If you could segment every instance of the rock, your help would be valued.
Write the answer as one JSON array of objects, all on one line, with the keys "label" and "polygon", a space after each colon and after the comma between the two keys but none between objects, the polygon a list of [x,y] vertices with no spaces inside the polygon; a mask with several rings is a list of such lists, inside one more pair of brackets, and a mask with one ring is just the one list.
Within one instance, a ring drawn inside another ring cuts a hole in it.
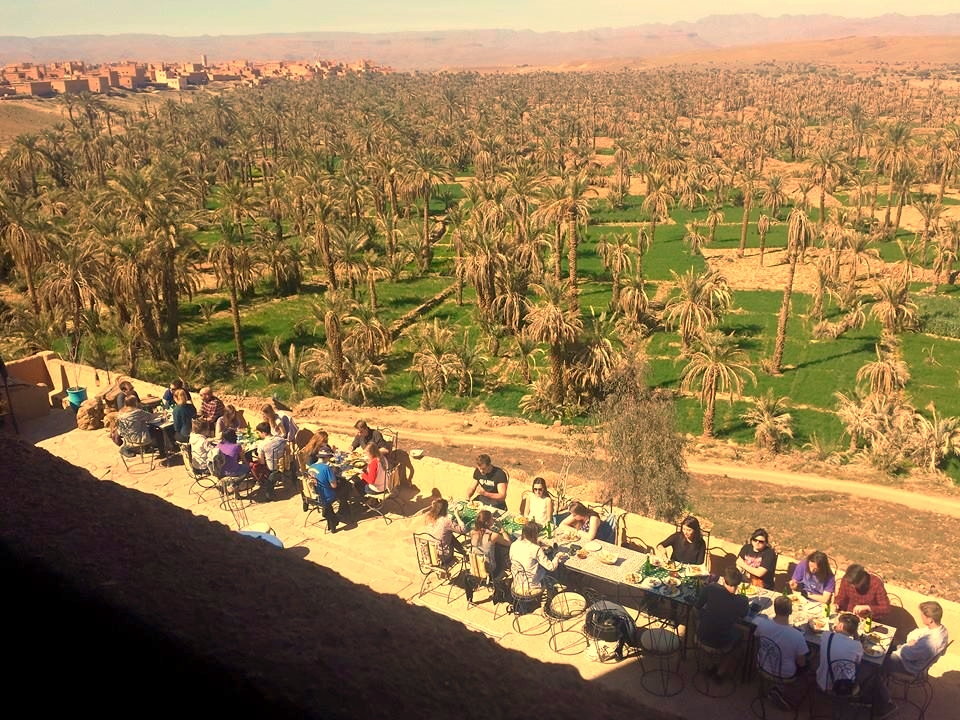
[{"label": "rock", "polygon": [[83,402],[79,408],[76,415],[78,429],[85,430],[96,430],[104,427],[103,420],[104,416],[102,407],[98,399],[92,398]]}]

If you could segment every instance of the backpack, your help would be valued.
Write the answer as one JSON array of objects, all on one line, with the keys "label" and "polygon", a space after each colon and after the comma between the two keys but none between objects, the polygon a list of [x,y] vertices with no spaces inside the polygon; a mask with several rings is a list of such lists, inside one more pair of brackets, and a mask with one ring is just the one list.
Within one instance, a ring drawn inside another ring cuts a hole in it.
[{"label": "backpack", "polygon": [[210,470],[213,475],[218,478],[224,477],[224,469],[227,458],[225,454],[218,450],[209,461]]}]

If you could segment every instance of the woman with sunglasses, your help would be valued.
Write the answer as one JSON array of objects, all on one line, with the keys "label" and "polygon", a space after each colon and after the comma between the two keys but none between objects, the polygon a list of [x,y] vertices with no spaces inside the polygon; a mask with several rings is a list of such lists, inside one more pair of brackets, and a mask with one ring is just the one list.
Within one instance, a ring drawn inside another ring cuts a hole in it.
[{"label": "woman with sunglasses", "polygon": [[759,528],[752,533],[748,542],[741,548],[735,565],[752,585],[769,589],[774,589],[774,578],[778,555],[769,544],[769,533],[763,528]]},{"label": "woman with sunglasses", "polygon": [[549,495],[545,479],[537,476],[533,481],[531,491],[524,493],[521,503],[521,515],[535,522],[542,527],[553,521],[554,515],[554,505],[553,498]]}]

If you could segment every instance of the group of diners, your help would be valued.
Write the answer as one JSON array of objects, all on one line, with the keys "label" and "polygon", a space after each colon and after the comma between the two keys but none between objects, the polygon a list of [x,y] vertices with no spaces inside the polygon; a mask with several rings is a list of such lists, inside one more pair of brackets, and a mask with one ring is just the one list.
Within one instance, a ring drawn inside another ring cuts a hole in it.
[{"label": "group of diners", "polygon": [[322,515],[327,524],[327,532],[336,533],[342,524],[349,526],[355,524],[345,517],[343,511],[351,499],[361,500],[387,492],[390,467],[390,454],[393,447],[380,430],[369,426],[365,420],[358,420],[354,425],[355,435],[351,442],[350,452],[362,451],[360,472],[348,483],[343,476],[344,467],[340,465],[335,466],[330,462],[338,454],[336,448],[330,444],[328,432],[318,429],[300,451],[300,455],[306,464],[306,470],[315,483],[316,496],[320,503]]},{"label": "group of diners", "polygon": [[[883,664],[864,662],[864,650],[857,634],[862,628],[891,615],[891,603],[882,579],[859,564],[849,565],[838,582],[826,553],[816,550],[797,563],[787,583],[788,589],[825,606],[825,614],[834,618],[820,639],[817,652],[815,682],[821,691],[841,693],[856,691],[873,703],[873,718],[887,718],[896,711],[884,679],[889,672],[899,672],[914,676],[945,650],[948,640],[946,628],[941,624],[943,608],[936,602],[922,602],[919,607],[922,626],[914,630],[888,655]],[[728,674],[736,657],[735,649],[747,636],[745,621],[754,624],[754,644],[765,638],[778,649],[777,653],[758,652],[758,662],[771,677],[788,681],[772,685],[769,695],[771,702],[786,710],[796,707],[804,683],[795,682],[811,664],[811,651],[801,630],[790,623],[795,602],[784,594],[774,599],[772,619],[758,613],[759,605],[750,603],[742,590],[748,584],[771,590],[778,557],[769,542],[769,532],[758,527],[740,550],[735,565],[726,569],[715,584],[706,585],[697,599],[697,638],[701,645],[717,650],[724,659],[707,671],[716,678]],[[779,658],[779,667],[765,666],[776,662],[770,658]]]}]

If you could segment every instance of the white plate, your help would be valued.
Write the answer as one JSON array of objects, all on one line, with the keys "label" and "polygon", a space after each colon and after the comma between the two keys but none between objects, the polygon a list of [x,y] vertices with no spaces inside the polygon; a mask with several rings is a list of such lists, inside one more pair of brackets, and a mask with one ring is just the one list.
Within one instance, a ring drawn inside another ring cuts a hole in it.
[{"label": "white plate", "polygon": [[591,552],[596,552],[602,550],[602,544],[598,541],[591,541],[583,545],[584,549],[585,549]]}]

